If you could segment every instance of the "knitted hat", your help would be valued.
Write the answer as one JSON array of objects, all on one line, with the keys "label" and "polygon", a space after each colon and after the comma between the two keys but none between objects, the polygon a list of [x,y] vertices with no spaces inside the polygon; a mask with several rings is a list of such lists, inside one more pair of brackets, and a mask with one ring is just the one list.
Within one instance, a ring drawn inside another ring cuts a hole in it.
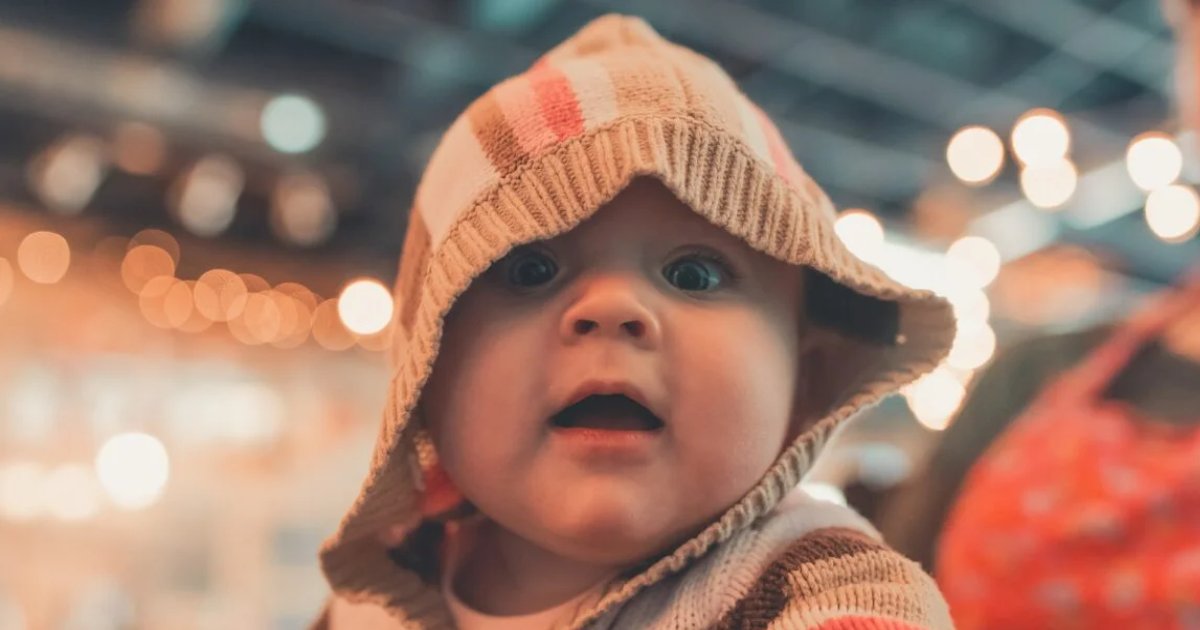
[{"label": "knitted hat", "polygon": [[422,463],[430,458],[413,413],[438,351],[444,316],[471,281],[516,245],[550,238],[576,227],[640,175],[655,176],[696,213],[775,259],[811,268],[853,292],[893,306],[898,334],[830,412],[790,444],[758,484],[707,529],[606,594],[587,618],[592,618],[674,571],[767,512],[801,480],[832,431],[849,416],[933,368],[947,352],[955,330],[949,304],[931,294],[907,288],[848,252],[835,234],[833,204],[796,162],[773,124],[712,60],[663,39],[641,19],[612,15],[600,17],[538,60],[530,69],[493,87],[455,120],[433,154],[415,196],[395,290],[394,371],[375,453],[359,496],[321,552],[322,568],[338,596],[385,605],[398,617],[433,628],[450,622],[435,585],[389,557],[378,532],[402,522],[419,530]]}]

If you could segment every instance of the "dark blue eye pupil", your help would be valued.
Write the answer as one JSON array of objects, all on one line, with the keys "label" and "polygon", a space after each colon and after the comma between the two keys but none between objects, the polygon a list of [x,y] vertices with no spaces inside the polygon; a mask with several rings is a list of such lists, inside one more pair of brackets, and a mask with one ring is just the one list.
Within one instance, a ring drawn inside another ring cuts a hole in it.
[{"label": "dark blue eye pupil", "polygon": [[557,271],[555,263],[547,257],[540,254],[532,253],[523,255],[517,259],[509,266],[508,279],[513,285],[523,287],[533,287],[547,283],[553,278]]},{"label": "dark blue eye pupil", "polygon": [[719,272],[703,262],[695,259],[684,259],[671,264],[667,268],[664,275],[670,284],[684,291],[707,291],[719,284],[720,278]]}]

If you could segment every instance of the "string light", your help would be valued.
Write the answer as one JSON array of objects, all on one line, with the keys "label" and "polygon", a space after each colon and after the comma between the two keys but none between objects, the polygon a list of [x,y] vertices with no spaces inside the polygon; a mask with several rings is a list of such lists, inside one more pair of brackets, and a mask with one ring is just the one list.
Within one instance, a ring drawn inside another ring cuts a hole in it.
[{"label": "string light", "polygon": [[280,315],[280,323],[278,332],[269,342],[277,346],[286,339],[294,335],[301,326],[300,309],[301,305],[289,295],[272,288],[267,294],[273,301]]},{"label": "string light", "polygon": [[170,463],[166,447],[155,437],[145,433],[122,433],[109,438],[98,451],[95,461],[95,467],[100,483],[113,502],[123,508],[131,510],[142,509],[154,503],[161,495],[169,479]]},{"label": "string light", "polygon": [[233,221],[237,200],[241,193],[244,182],[243,172],[236,162],[226,156],[212,155],[200,160],[176,182],[172,192],[173,207],[180,222],[191,232],[201,237],[213,237],[225,231]]},{"label": "string light", "polygon": [[161,169],[166,157],[166,141],[162,133],[154,127],[143,123],[130,122],[121,124],[115,131],[113,146],[113,160],[116,166],[129,173],[137,175],[152,175]]},{"label": "string light", "polygon": [[394,307],[390,291],[375,279],[361,279],[349,283],[338,298],[338,313],[345,327],[355,333],[362,335],[370,335],[381,331],[390,323]]},{"label": "string light", "polygon": [[177,240],[169,233],[162,230],[150,228],[142,230],[129,239],[127,248],[131,249],[139,245],[152,245],[158,247],[168,253],[176,266],[179,264],[181,257],[181,248]]},{"label": "string light", "polygon": [[207,316],[195,306],[195,292],[198,282],[189,280],[183,282],[188,298],[189,309],[187,318],[176,326],[180,331],[192,334],[197,334],[208,330],[215,321]]},{"label": "string light", "polygon": [[149,282],[155,278],[164,277],[170,278],[174,277],[176,267],[174,260],[168,252],[162,248],[155,245],[137,245],[127,252],[121,264],[121,274],[124,285],[133,293],[140,294]]},{"label": "string light", "polygon": [[1169,243],[1183,242],[1193,237],[1200,228],[1200,198],[1190,186],[1170,185],[1151,192],[1145,206],[1145,218],[1151,231],[1162,240]]},{"label": "string light", "polygon": [[313,317],[312,335],[319,345],[328,350],[335,351],[345,350],[355,345],[355,337],[341,322],[338,312],[338,300],[330,299],[321,303],[315,310]]},{"label": "string light", "polygon": [[999,173],[1004,161],[1004,146],[999,136],[989,128],[980,126],[969,126],[961,129],[954,134],[947,146],[946,153],[947,162],[951,170],[959,179],[968,184],[977,185],[989,182]]},{"label": "string light", "polygon": [[996,350],[997,342],[994,330],[988,325],[970,324],[960,323],[952,348],[946,360],[950,366],[967,371],[974,370],[986,364],[993,356]]},{"label": "string light", "polygon": [[223,269],[212,269],[201,275],[194,287],[195,308],[208,319],[218,322],[226,322],[239,316],[243,311],[248,298],[247,288],[241,277],[231,271]]},{"label": "string light", "polygon": [[1027,166],[1045,166],[1054,164],[1065,159],[1070,147],[1070,133],[1061,114],[1050,109],[1040,108],[1028,111],[1019,118],[1013,129],[1011,139],[1014,152],[1018,160]]},{"label": "string light", "polygon": [[998,275],[1002,261],[1000,253],[992,242],[982,237],[974,236],[968,236],[960,239],[951,245],[947,252],[946,257],[951,269],[960,270],[966,275],[974,286],[981,288],[988,286]]},{"label": "string light", "polygon": [[284,176],[276,186],[272,199],[271,225],[275,233],[284,240],[302,246],[312,246],[322,243],[330,237],[336,228],[337,218],[328,187],[320,177],[306,172]]},{"label": "string light", "polygon": [[258,345],[271,342],[279,335],[282,322],[282,316],[277,305],[267,291],[253,293],[249,296],[242,317],[246,329]]},{"label": "string light", "polygon": [[857,209],[850,209],[840,214],[835,224],[835,232],[850,251],[859,258],[868,261],[874,260],[878,255],[885,238],[883,227],[873,215],[865,210]]},{"label": "string light", "polygon": [[1181,150],[1171,138],[1161,132],[1147,132],[1136,137],[1129,145],[1126,156],[1126,165],[1131,178],[1137,186],[1148,192],[1171,184],[1181,175],[1183,164],[1183,158]]},{"label": "string light", "polygon": [[960,322],[966,322],[985,323],[989,320],[991,307],[988,297],[982,290],[975,289],[971,290],[954,291],[946,296],[951,303],[956,320]]},{"label": "string light", "polygon": [[186,283],[173,277],[159,276],[148,281],[139,294],[139,307],[144,317],[155,327],[166,329],[176,328],[186,322],[191,315],[193,304],[191,293]]},{"label": "string light", "polygon": [[1028,166],[1021,173],[1020,182],[1022,190],[1030,202],[1039,208],[1050,209],[1062,206],[1073,196],[1078,182],[1078,175],[1074,164],[1064,158],[1054,162]]},{"label": "string light", "polygon": [[89,136],[72,136],[59,141],[49,147],[31,163],[29,173],[30,185],[40,200],[50,209],[63,214],[77,214],[90,202],[105,173],[105,151],[103,143],[97,138]]},{"label": "string light", "polygon": [[945,368],[940,367],[906,388],[903,393],[910,408],[917,420],[926,428],[936,431],[944,430],[960,406],[965,396],[965,387]]},{"label": "string light", "polygon": [[325,116],[319,105],[307,97],[295,94],[284,94],[271,99],[263,109],[260,122],[263,137],[270,146],[283,153],[303,153],[315,148],[325,136]]},{"label": "string light", "polygon": [[54,284],[61,280],[67,271],[71,258],[69,246],[65,238],[55,232],[39,231],[27,235],[21,242],[18,248],[18,265],[28,279],[41,284]]},{"label": "string light", "polygon": [[283,349],[295,348],[303,344],[308,338],[312,330],[313,310],[303,301],[293,298],[287,298],[292,301],[292,305],[295,310],[297,319],[296,324],[288,335],[282,337],[273,342],[273,346]]}]

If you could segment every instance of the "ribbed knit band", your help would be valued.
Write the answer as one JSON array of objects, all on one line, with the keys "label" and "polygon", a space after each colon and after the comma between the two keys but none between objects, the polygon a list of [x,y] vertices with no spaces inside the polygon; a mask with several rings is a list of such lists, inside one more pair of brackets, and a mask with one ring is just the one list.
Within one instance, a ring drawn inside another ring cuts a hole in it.
[{"label": "ribbed knit band", "polygon": [[375,536],[382,528],[416,520],[419,476],[412,414],[436,357],[445,315],[473,279],[516,245],[553,237],[577,226],[640,175],[657,177],[694,211],[762,252],[788,263],[812,267],[857,292],[900,304],[900,344],[882,350],[879,365],[834,411],[796,439],[755,487],[711,526],[642,573],[609,592],[579,624],[587,622],[700,555],[771,509],[803,476],[834,429],[855,412],[933,368],[948,351],[955,329],[948,304],[931,294],[907,288],[850,254],[833,232],[833,204],[794,161],[775,128],[711,61],[663,40],[639,19],[606,15],[551,52],[525,75],[503,82],[475,102],[451,127],[433,157],[416,196],[396,288],[395,369],[374,458],[359,496],[322,552],[322,566],[334,589],[349,599],[368,599],[391,606],[407,620],[430,627],[447,627],[449,617],[435,588],[391,562]]}]

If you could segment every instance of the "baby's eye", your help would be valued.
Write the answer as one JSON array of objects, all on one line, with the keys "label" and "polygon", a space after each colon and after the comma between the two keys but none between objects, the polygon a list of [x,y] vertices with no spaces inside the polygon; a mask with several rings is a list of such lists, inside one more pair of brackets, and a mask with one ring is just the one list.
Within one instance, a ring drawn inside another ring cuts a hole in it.
[{"label": "baby's eye", "polygon": [[668,264],[663,270],[663,276],[671,285],[681,290],[689,292],[701,292],[710,291],[719,287],[727,277],[724,266],[718,261],[695,255],[687,255]]},{"label": "baby's eye", "polygon": [[506,265],[506,279],[510,285],[520,288],[534,288],[550,282],[558,272],[558,267],[552,259],[540,251],[526,249],[512,253]]}]

